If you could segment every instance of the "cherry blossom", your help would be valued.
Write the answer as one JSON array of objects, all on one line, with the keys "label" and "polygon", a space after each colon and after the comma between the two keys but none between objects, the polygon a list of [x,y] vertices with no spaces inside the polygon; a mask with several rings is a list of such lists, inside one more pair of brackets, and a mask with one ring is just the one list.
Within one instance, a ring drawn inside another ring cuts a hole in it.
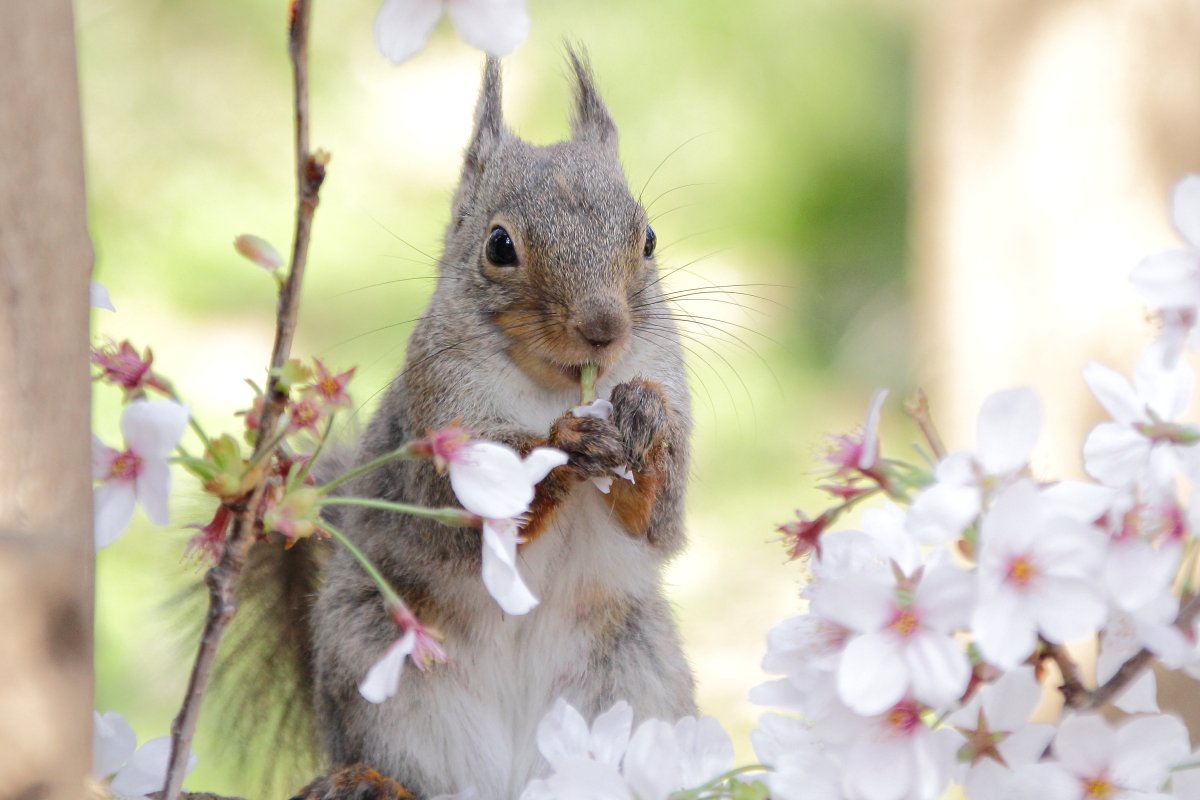
[{"label": "cherry blossom", "polygon": [[862,430],[857,434],[844,434],[831,437],[831,448],[825,459],[836,469],[837,475],[846,476],[855,473],[870,475],[877,468],[879,461],[879,429],[882,407],[889,393],[887,389],[880,389],[875,392],[870,402],[867,415]]},{"label": "cherry blossom", "polygon": [[1058,773],[1039,796],[1051,800],[1134,800],[1151,797],[1164,797],[1161,792],[1174,766],[1184,761],[1190,752],[1187,730],[1181,721],[1169,715],[1144,716],[1131,719],[1113,729],[1099,715],[1083,715],[1068,718],[1061,722],[1053,744],[1056,761],[1039,766],[1047,773]]},{"label": "cherry blossom", "polygon": [[580,713],[561,698],[538,726],[537,745],[554,772],[547,778],[533,781],[521,796],[522,800],[548,800],[552,798],[594,798],[598,800],[666,800],[675,791],[698,787],[727,771],[733,759],[732,742],[716,720],[710,717],[684,717],[673,723],[657,719],[646,719],[630,734],[634,710],[623,700],[597,717],[590,728]]},{"label": "cherry blossom", "polygon": [[353,405],[352,399],[346,391],[346,386],[357,369],[353,368],[336,375],[329,370],[320,359],[314,359],[315,369],[315,374],[312,385],[306,389],[306,393],[316,399],[328,409],[350,409]]},{"label": "cherry blossom", "polygon": [[483,536],[482,576],[485,586],[506,613],[521,615],[533,609],[538,602],[520,577],[516,565],[516,548],[520,540],[518,533],[518,517],[527,512],[535,494],[535,486],[554,468],[567,463],[567,454],[557,449],[544,447],[535,448],[523,459],[510,446],[488,441],[474,441],[456,449],[447,465],[452,489],[465,509],[483,518]]},{"label": "cherry blossom", "polygon": [[[102,715],[94,711],[92,775],[101,781],[111,778],[108,788],[113,797],[123,800],[141,800],[151,793],[163,789],[170,752],[170,737],[161,737],[147,741],[140,748],[136,747],[136,737],[132,729],[120,714],[110,711]],[[190,772],[195,766],[196,758],[190,755],[186,771]]]},{"label": "cherry blossom", "polygon": [[402,634],[385,652],[383,656],[370,668],[358,688],[361,696],[369,702],[375,704],[382,703],[396,693],[406,660],[411,659],[418,668],[423,670],[435,662],[446,662],[447,655],[438,641],[438,635],[420,623],[405,606],[391,602],[388,607],[392,617]]},{"label": "cherry blossom", "polygon": [[1101,405],[1110,413],[1114,421],[1099,424],[1089,434],[1084,444],[1084,465],[1089,474],[1107,486],[1121,487],[1137,483],[1163,489],[1190,457],[1195,457],[1195,444],[1200,441],[1200,430],[1173,422],[1186,409],[1194,383],[1194,373],[1186,364],[1164,367],[1160,346],[1151,346],[1142,354],[1135,368],[1133,385],[1120,374],[1093,361],[1084,367],[1084,379]]},{"label": "cherry blossom", "polygon": [[1048,511],[1033,484],[1024,480],[1003,491],[982,521],[978,559],[978,604],[972,617],[971,630],[984,658],[1003,669],[1013,669],[1033,651],[1039,634],[1055,644],[1080,639],[1094,633],[1103,624],[1107,609],[1093,581],[1103,557],[1103,538],[1099,532],[1071,518]]},{"label": "cherry blossom", "polygon": [[1027,387],[991,394],[983,403],[976,423],[976,449],[974,453],[959,452],[949,455],[937,465],[935,484],[922,492],[913,502],[908,519],[909,529],[924,543],[941,543],[957,537],[970,525],[984,507],[986,498],[1018,478],[1026,468],[1041,429],[1042,419],[1041,403],[1036,394]]},{"label": "cherry blossom", "polygon": [[931,730],[921,717],[927,709],[907,697],[880,715],[857,721],[843,751],[842,789],[847,800],[937,800],[948,785],[953,769],[953,756],[959,740],[954,732],[944,728]]},{"label": "cherry blossom", "polygon": [[846,576],[821,588],[813,597],[812,612],[851,630],[837,669],[837,688],[840,699],[856,712],[865,715],[880,714],[908,695],[937,708],[947,708],[963,694],[970,676],[970,667],[965,653],[954,638],[954,632],[966,624],[973,604],[973,583],[971,577],[951,563],[939,562],[925,565],[906,575],[897,565],[889,578],[876,575]]},{"label": "cherry blossom", "polygon": [[150,401],[139,400],[131,403],[124,409],[120,423],[126,446],[122,452],[109,448],[93,435],[93,478],[100,482],[93,492],[95,547],[100,549],[109,545],[124,531],[132,518],[135,502],[140,503],[151,521],[161,526],[169,522],[168,501],[171,480],[168,457],[181,438],[189,418],[188,408],[170,401]]},{"label": "cherry blossom", "polygon": [[1196,326],[1200,313],[1200,175],[1187,175],[1174,186],[1172,193],[1172,215],[1175,227],[1190,247],[1184,250],[1175,249],[1147,257],[1134,270],[1131,277],[1134,286],[1147,302],[1158,310],[1162,327],[1160,356],[1167,367],[1174,364],[1184,346],[1195,348],[1200,342],[1200,333]]},{"label": "cherry blossom", "polygon": [[499,57],[512,52],[527,37],[530,22],[525,7],[525,0],[385,0],[376,17],[374,30],[376,43],[380,52],[394,64],[403,62],[422,49],[443,13],[447,13],[464,41],[494,57]]},{"label": "cherry blossom", "polygon": [[980,689],[964,707],[947,717],[946,722],[964,737],[965,741],[959,750],[959,759],[968,765],[964,785],[970,800],[1003,800],[1009,797],[1016,780],[1013,770],[1038,761],[1054,736],[1055,726],[1043,723],[1030,723],[1029,719],[1041,697],[1042,691],[1031,667],[1023,666],[1002,675],[995,683]]},{"label": "cherry blossom", "polygon": [[92,379],[123,388],[126,401],[142,396],[147,388],[152,388],[165,394],[169,394],[169,388],[165,381],[151,370],[153,358],[151,351],[148,347],[140,356],[129,341],[125,340],[118,344],[110,343],[106,346],[93,348],[90,357],[92,363],[101,369]]}]

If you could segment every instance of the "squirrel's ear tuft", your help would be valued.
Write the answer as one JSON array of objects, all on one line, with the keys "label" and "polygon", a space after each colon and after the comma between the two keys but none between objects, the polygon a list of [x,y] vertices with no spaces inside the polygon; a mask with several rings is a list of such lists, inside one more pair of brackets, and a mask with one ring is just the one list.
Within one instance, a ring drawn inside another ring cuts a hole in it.
[{"label": "squirrel's ear tuft", "polygon": [[473,132],[465,153],[464,172],[469,175],[482,172],[487,159],[503,137],[505,128],[502,114],[500,65],[497,59],[489,56],[485,63],[482,83],[476,106]]},{"label": "squirrel's ear tuft", "polygon": [[585,53],[578,51],[574,46],[568,45],[567,55],[574,73],[574,90],[575,106],[571,126],[573,140],[584,141],[594,142],[606,146],[615,153],[617,149],[617,129],[607,109],[596,89],[589,62]]}]

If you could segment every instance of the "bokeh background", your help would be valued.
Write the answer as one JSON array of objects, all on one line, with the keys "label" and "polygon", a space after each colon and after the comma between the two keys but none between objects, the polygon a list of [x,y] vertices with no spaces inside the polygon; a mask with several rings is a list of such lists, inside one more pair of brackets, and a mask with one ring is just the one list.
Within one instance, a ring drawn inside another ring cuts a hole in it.
[{"label": "bokeh background", "polygon": [[[1098,412],[1079,388],[1078,369],[1091,356],[1121,367],[1152,332],[1124,277],[1140,255],[1173,243],[1164,204],[1173,177],[1200,166],[1195,13],[1180,1],[1148,11],[1128,2],[905,3],[900,0],[755,0],[743,3],[618,0],[596,3],[530,0],[531,37],[505,64],[505,113],[513,130],[539,144],[566,136],[569,109],[564,41],[585,44],[621,135],[621,154],[632,187],[644,190],[672,288],[727,287],[681,303],[704,321],[686,332],[697,425],[689,517],[692,544],[666,575],[706,712],[717,715],[734,736],[740,762],[752,759],[747,735],[759,712],[747,702],[771,624],[799,611],[800,566],[787,561],[774,529],[798,508],[822,509],[817,483],[826,433],[856,429],[875,386],[891,387],[884,448],[904,458],[915,435],[898,408],[916,384],[929,386],[951,446],[970,446],[973,411],[987,392],[1032,380],[1045,395],[1055,432],[1040,459],[1057,470],[1077,470],[1078,430]],[[76,15],[96,277],[107,286],[119,313],[95,316],[95,335],[147,344],[210,431],[236,428],[271,346],[274,288],[271,279],[233,253],[232,238],[253,231],[288,251],[293,215],[291,96],[283,0],[79,0]],[[483,61],[443,23],[423,53],[396,69],[371,44],[374,1],[318,2],[311,41],[312,143],[333,153],[316,220],[296,352],[359,370],[353,385],[362,423],[403,358],[410,322],[425,308]],[[143,739],[166,734],[182,694],[194,643],[193,628],[169,602],[202,568],[181,558],[189,523],[205,521],[212,510],[181,474],[170,531],[153,529],[143,521],[97,558],[97,709],[123,712]],[[204,715],[190,787],[235,794],[255,786],[217,748],[223,734]],[[116,440],[119,397],[98,387],[93,418],[100,437]]]}]

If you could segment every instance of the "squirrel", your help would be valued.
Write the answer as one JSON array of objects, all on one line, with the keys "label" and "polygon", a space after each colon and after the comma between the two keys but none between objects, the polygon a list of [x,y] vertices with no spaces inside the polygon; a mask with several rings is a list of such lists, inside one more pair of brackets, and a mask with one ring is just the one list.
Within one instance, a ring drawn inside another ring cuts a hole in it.
[{"label": "squirrel", "polygon": [[[376,706],[359,695],[358,684],[398,634],[373,582],[343,549],[327,554],[318,581],[293,580],[302,593],[319,586],[314,605],[291,636],[309,661],[296,667],[312,695],[319,741],[331,771],[300,790],[301,800],[387,800],[474,791],[480,799],[517,798],[528,781],[549,771],[536,746],[536,726],[561,696],[590,718],[624,698],[639,717],[676,718],[696,712],[693,678],[660,583],[662,566],[685,545],[684,511],[691,415],[680,341],[665,305],[654,254],[656,238],[643,207],[630,191],[618,158],[618,131],[595,87],[589,63],[569,47],[575,104],[569,140],[545,146],[529,145],[507,129],[502,115],[500,63],[488,57],[430,307],[411,336],[404,368],[390,386],[359,444],[356,460],[363,463],[437,429],[458,423],[524,453],[547,444],[569,455],[539,486],[520,534],[520,572],[541,603],[527,616],[505,615],[482,585],[479,532],[361,507],[341,507],[337,523],[375,563],[423,623],[440,631],[449,661],[424,671],[406,669],[395,696]],[[448,481],[428,459],[397,462],[356,479],[351,494],[433,506],[457,505]],[[612,401],[611,419],[574,415],[582,365],[598,365],[597,394]],[[616,480],[604,495],[589,480],[628,465],[634,481]]]}]

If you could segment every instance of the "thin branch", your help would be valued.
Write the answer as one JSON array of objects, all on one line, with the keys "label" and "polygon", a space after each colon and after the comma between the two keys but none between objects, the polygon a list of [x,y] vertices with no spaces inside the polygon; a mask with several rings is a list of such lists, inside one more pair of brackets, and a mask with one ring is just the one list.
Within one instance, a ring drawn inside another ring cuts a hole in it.
[{"label": "thin branch", "polygon": [[[203,697],[208,685],[218,646],[226,628],[236,612],[235,590],[250,547],[256,539],[259,528],[258,514],[266,485],[264,477],[256,484],[247,502],[236,509],[237,516],[220,560],[206,575],[205,582],[209,589],[210,603],[199,648],[182,705],[172,726],[171,753],[163,795],[166,800],[175,800],[180,790]],[[308,120],[308,40],[311,0],[293,0],[290,10],[289,47],[294,83],[297,196],[296,220],[290,271],[279,295],[275,339],[270,366],[272,371],[282,367],[289,357],[297,319],[300,290],[305,270],[313,215],[319,201],[319,191],[325,175],[328,153],[309,151]],[[273,431],[283,413],[288,396],[271,379],[258,427],[260,431]],[[265,450],[278,445],[264,436],[257,441],[254,458],[259,459]]]},{"label": "thin branch", "polygon": [[[1142,648],[1122,664],[1110,679],[1093,690],[1076,696],[1075,702],[1071,702],[1072,698],[1067,697],[1067,703],[1070,707],[1080,710],[1094,710],[1109,702],[1141,673],[1153,659],[1153,653],[1146,648]],[[1177,628],[1188,632],[1200,613],[1200,594],[1191,598],[1180,611],[1174,623]]]},{"label": "thin branch", "polygon": [[1046,656],[1052,659],[1058,667],[1062,677],[1062,684],[1059,688],[1067,705],[1073,707],[1078,707],[1079,703],[1087,698],[1089,692],[1083,682],[1077,665],[1074,660],[1062,645],[1049,643],[1043,640],[1043,646]]}]

